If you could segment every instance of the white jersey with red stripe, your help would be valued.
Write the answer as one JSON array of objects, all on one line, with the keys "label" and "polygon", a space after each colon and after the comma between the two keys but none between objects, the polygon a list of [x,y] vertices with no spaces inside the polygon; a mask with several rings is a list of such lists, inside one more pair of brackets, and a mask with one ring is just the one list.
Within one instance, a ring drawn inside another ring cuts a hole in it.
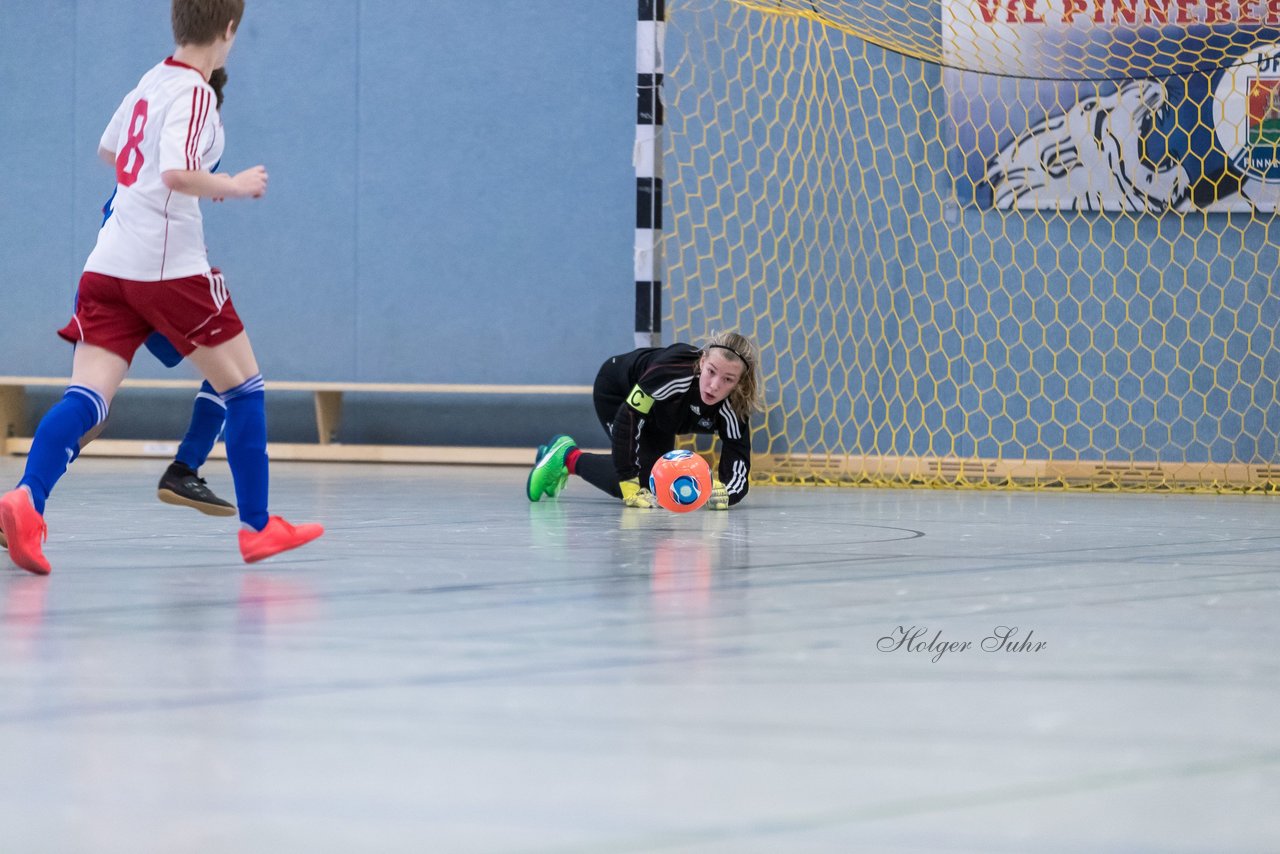
[{"label": "white jersey with red stripe", "polygon": [[98,233],[97,244],[85,264],[85,270],[134,281],[157,281],[207,273],[209,269],[198,197],[169,190],[162,181],[162,174],[169,170],[210,171],[221,157],[224,140],[214,92],[199,71],[170,57],[148,71],[118,107],[101,139],[100,147],[116,153],[117,186],[112,214]]}]

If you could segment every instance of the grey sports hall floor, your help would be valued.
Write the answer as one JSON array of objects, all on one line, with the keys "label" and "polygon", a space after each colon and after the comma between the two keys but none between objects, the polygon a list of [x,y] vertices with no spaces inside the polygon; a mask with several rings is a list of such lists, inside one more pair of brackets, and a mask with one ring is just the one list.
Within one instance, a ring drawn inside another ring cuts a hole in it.
[{"label": "grey sports hall floor", "polygon": [[[761,488],[730,514],[624,511],[577,481],[558,503],[528,504],[521,470],[283,464],[273,469],[274,507],[289,516],[326,521],[330,534],[311,548],[249,568],[237,562],[232,523],[154,501],[160,462],[83,460],[62,484],[48,513],[53,576],[42,580],[6,565],[0,576],[0,851],[16,852],[983,852],[1280,852],[1280,502],[1267,498]],[[943,653],[895,648],[899,627],[925,629],[911,644],[971,643]],[[981,643],[1006,625],[1026,649],[985,652]],[[22,460],[2,458],[0,481],[15,482]],[[215,487],[230,483],[224,463],[207,470]]]}]

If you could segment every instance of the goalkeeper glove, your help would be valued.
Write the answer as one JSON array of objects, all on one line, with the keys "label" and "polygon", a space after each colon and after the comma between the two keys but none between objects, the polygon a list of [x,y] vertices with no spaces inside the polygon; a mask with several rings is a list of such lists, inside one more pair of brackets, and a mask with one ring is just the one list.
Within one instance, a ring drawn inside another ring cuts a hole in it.
[{"label": "goalkeeper glove", "polygon": [[710,510],[727,510],[729,507],[729,497],[726,488],[720,481],[713,479],[713,487],[706,506]]},{"label": "goalkeeper glove", "polygon": [[637,477],[632,479],[620,481],[619,486],[625,506],[634,508],[651,509],[658,506],[654,497],[648,489],[641,488]]}]

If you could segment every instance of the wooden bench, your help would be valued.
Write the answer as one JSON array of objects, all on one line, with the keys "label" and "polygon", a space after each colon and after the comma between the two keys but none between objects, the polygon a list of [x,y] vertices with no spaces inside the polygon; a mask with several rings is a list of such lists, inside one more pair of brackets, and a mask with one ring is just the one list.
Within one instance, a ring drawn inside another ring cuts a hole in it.
[{"label": "wooden bench", "polygon": [[[532,449],[411,445],[351,445],[338,442],[344,393],[504,396],[529,395],[568,396],[591,396],[591,385],[536,385],[267,381],[268,392],[312,393],[314,400],[317,435],[316,443],[269,443],[268,452],[272,459],[359,462],[463,463],[479,464],[528,465],[532,458]],[[68,378],[0,376],[0,454],[27,454],[32,441],[27,432],[26,390],[30,388],[65,388]],[[83,450],[85,456],[119,456],[171,457],[176,453],[180,437],[157,440],[96,439]],[[184,390],[194,396],[201,383],[190,379],[125,379],[117,398],[133,389]],[[210,457],[225,459],[225,448],[219,442]]]}]

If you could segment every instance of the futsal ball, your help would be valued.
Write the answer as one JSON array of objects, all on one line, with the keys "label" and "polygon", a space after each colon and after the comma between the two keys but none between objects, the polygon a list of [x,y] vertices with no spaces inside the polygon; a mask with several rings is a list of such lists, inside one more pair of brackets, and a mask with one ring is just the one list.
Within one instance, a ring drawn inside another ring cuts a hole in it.
[{"label": "futsal ball", "polygon": [[676,450],[667,453],[655,462],[650,474],[649,487],[658,504],[664,508],[676,512],[689,512],[702,507],[710,496],[712,489],[712,479],[708,464],[702,457],[688,450]]}]

